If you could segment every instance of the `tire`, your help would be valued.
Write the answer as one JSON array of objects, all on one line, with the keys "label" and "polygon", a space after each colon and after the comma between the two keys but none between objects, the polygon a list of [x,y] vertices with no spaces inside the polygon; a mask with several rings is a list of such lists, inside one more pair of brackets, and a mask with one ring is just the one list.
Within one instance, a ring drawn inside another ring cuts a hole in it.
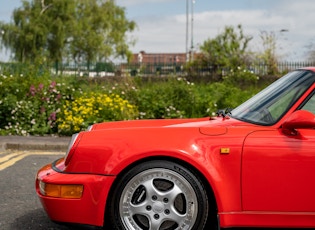
[{"label": "tire", "polygon": [[113,191],[109,206],[107,210],[108,220],[111,229],[146,230],[173,230],[177,229],[194,230],[204,229],[209,215],[209,207],[207,194],[200,179],[186,168],[178,164],[167,161],[156,160],[154,161],[146,162],[136,166],[119,178]]}]

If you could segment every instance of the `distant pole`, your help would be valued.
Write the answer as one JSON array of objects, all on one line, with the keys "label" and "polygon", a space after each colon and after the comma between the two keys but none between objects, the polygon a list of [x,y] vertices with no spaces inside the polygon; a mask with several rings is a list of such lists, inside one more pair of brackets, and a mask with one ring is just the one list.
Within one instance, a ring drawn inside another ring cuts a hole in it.
[{"label": "distant pole", "polygon": [[186,0],[186,62],[190,61],[189,60],[189,51],[188,44],[189,34],[188,36],[189,32],[189,0]]},{"label": "distant pole", "polygon": [[194,8],[195,0],[192,0],[191,9],[191,61],[193,61],[194,57]]}]

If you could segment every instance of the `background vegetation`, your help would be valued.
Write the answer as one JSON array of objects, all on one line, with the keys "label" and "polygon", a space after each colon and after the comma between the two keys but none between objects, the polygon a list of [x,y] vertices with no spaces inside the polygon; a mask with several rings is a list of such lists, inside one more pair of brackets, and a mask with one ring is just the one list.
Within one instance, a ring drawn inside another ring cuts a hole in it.
[{"label": "background vegetation", "polygon": [[[94,78],[56,75],[57,71],[51,72],[49,66],[55,65],[57,69],[60,63],[87,63],[87,71],[91,62],[108,63],[111,57],[123,57],[130,61],[131,54],[129,47],[134,42],[127,37],[136,27],[135,23],[126,18],[125,9],[116,5],[114,0],[101,1],[97,0],[22,0],[23,6],[14,10],[11,23],[0,22],[0,47],[10,51],[14,62],[26,66],[28,71],[14,71],[0,69],[0,134],[5,135],[68,135],[86,128],[96,122],[122,120],[128,119],[179,118],[201,117],[214,115],[218,109],[233,108],[250,97],[270,82],[267,78],[259,77],[249,68],[258,61],[269,67],[267,75],[278,76],[279,72],[275,64],[278,60],[276,52],[277,42],[273,33],[262,32],[261,37],[265,50],[260,53],[252,53],[248,47],[252,38],[245,34],[241,25],[236,27],[226,26],[221,34],[205,41],[190,61],[184,64],[181,77],[174,75],[151,77],[143,77],[141,71],[136,70],[132,76],[108,78]],[[211,73],[211,76],[202,76],[196,69]]]},{"label": "background vegetation", "polygon": [[85,129],[90,125],[96,122],[132,119],[173,118],[183,118],[213,116],[218,109],[233,108],[260,90],[265,84],[261,84],[258,77],[251,72],[244,69],[238,69],[237,72],[231,72],[219,81],[213,82],[206,79],[196,81],[174,76],[151,78],[134,77],[110,78],[94,78],[65,76],[52,76],[48,73],[44,73],[35,77],[32,73],[25,75],[10,75],[3,72],[0,76],[0,135],[43,135],[47,134],[62,135],[68,135]]},{"label": "background vegetation", "polygon": [[22,6],[14,10],[12,17],[13,20],[9,23],[0,22],[0,48],[3,47],[12,52],[12,58],[19,62],[55,63],[57,64],[69,60],[73,62],[80,62],[103,61],[112,56],[130,57],[131,53],[128,46],[134,43],[128,38],[127,33],[132,32],[136,26],[135,22],[127,19],[125,15],[125,9],[115,4],[114,0],[101,1],[97,0],[22,0]]}]

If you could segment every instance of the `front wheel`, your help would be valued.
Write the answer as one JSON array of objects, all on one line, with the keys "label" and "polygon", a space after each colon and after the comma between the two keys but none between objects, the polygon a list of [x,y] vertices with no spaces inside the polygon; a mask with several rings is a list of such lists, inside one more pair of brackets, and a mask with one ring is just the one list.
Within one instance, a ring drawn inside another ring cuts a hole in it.
[{"label": "front wheel", "polygon": [[150,161],[139,165],[133,168],[121,177],[120,177],[112,194],[113,196],[110,202],[109,212],[110,218],[110,224],[113,229],[159,230],[192,229],[203,229],[207,221],[209,211],[207,194],[199,178],[186,168],[178,164],[167,161]]}]

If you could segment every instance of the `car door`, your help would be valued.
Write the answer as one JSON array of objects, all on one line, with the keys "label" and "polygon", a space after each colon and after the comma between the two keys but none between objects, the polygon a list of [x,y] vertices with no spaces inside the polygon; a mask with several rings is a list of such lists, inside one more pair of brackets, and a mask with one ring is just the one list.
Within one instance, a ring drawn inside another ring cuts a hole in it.
[{"label": "car door", "polygon": [[315,130],[309,129],[298,129],[299,134],[291,136],[284,134],[281,130],[274,129],[263,131],[257,131],[249,134],[244,143],[242,162],[242,170],[241,174],[242,182],[242,205],[244,211],[292,212],[315,212]]},{"label": "car door", "polygon": [[[283,129],[272,129],[264,131],[257,131],[249,134],[244,142],[242,161],[242,200],[243,210],[250,211],[292,212],[315,212],[315,140],[314,118],[315,110],[315,92],[314,90],[299,107],[300,111],[305,110],[309,112],[309,118],[296,116],[292,121],[298,121],[300,127],[294,135],[286,134]],[[307,123],[301,125],[301,121],[307,121]]]}]

